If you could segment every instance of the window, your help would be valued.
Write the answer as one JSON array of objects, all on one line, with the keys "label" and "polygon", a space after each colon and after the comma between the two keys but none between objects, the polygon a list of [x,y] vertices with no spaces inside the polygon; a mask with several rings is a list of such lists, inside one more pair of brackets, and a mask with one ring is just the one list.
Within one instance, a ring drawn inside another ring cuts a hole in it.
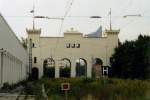
[{"label": "window", "polygon": [[80,44],[76,44],[76,48],[80,48]]},{"label": "window", "polygon": [[67,43],[66,46],[66,48],[80,48],[80,44],[78,43],[74,44],[76,43]]},{"label": "window", "polygon": [[37,63],[37,57],[34,57],[34,63]]},{"label": "window", "polygon": [[68,43],[67,45],[66,43],[66,48],[70,48],[70,43]]},{"label": "window", "polygon": [[71,44],[73,45],[70,47],[75,48],[75,44]]},{"label": "window", "polygon": [[33,49],[35,46],[35,44],[33,42],[32,45]]}]

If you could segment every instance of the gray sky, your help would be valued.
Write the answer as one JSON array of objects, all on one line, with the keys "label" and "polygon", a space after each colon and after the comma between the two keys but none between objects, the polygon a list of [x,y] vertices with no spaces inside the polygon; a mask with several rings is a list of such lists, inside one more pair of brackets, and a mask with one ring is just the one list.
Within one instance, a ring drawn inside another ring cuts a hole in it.
[{"label": "gray sky", "polygon": [[[60,28],[61,22],[60,20],[36,19],[35,23],[37,28],[42,28],[42,36],[58,36],[58,35],[62,36],[63,32],[73,27],[79,31],[85,34],[87,34],[91,32],[96,31],[99,26],[102,25],[104,31],[105,28],[109,28],[109,19],[108,14],[110,7],[112,10],[112,25],[114,29],[120,29],[120,32],[119,37],[121,41],[127,40],[131,40],[136,39],[139,34],[150,34],[150,0],[74,0],[73,4],[69,12],[68,12],[67,16],[94,16],[94,15],[104,17],[101,19],[91,19],[86,17],[80,18],[74,18],[66,17],[63,23],[63,27],[61,33],[59,32]],[[32,14],[29,12],[31,11],[33,7],[33,2],[35,6],[35,15],[40,15],[44,16],[55,17],[64,16],[67,9],[71,1],[72,0],[0,0],[0,11],[18,37],[26,37],[27,35],[25,31],[26,28],[31,28],[32,26]],[[124,18],[121,16],[128,15],[132,15],[135,14],[140,14],[143,16],[141,17],[130,17]]]}]

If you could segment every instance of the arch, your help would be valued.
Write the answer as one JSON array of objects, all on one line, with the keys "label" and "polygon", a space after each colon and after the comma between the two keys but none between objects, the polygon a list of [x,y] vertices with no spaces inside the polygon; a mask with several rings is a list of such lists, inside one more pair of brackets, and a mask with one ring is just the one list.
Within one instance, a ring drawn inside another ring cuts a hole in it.
[{"label": "arch", "polygon": [[45,77],[54,78],[55,76],[55,60],[51,57],[46,59],[45,59],[43,63],[43,73]]},{"label": "arch", "polygon": [[61,63],[62,63],[60,67],[60,71],[59,69],[60,73],[60,77],[70,77],[71,73],[71,63],[70,59],[66,58],[62,58],[64,59],[61,59]]},{"label": "arch", "polygon": [[83,76],[87,76],[87,62],[84,58],[80,58],[76,60],[76,76],[80,77]]},{"label": "arch", "polygon": [[70,59],[66,58],[60,59],[63,61],[65,61],[65,60],[69,62],[69,67],[71,67],[71,63]]},{"label": "arch", "polygon": [[34,80],[38,80],[39,78],[39,71],[37,67],[33,67],[32,70],[32,79]]},{"label": "arch", "polygon": [[102,66],[103,65],[103,61],[99,58],[95,58],[95,64],[97,65],[101,65]]},{"label": "arch", "polygon": [[100,78],[102,75],[102,69],[103,61],[99,58],[94,58],[93,60],[92,73],[92,77],[96,78]]}]

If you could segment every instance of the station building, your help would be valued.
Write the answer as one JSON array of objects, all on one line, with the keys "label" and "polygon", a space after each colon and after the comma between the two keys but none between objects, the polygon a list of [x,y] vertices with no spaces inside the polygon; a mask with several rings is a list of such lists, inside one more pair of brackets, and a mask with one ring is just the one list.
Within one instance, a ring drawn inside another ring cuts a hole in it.
[{"label": "station building", "polygon": [[[31,51],[32,48],[32,69],[34,69],[36,73],[37,72],[39,77],[43,76],[45,73],[49,73],[50,75],[48,76],[58,78],[63,76],[61,69],[62,70],[66,68],[69,68],[68,72],[64,72],[66,76],[71,77],[79,77],[81,76],[92,77],[94,71],[94,73],[96,77],[101,77],[103,72],[102,71],[102,66],[110,66],[110,58],[113,53],[114,53],[114,49],[118,46],[118,38],[119,30],[111,30],[113,29],[102,31],[102,27],[100,27],[97,31],[90,34],[84,35],[80,32],[72,28],[68,30],[64,33],[63,37],[42,37],[41,34],[41,29],[26,29],[28,36],[28,47]],[[54,69],[54,71],[47,72],[48,68]]]}]

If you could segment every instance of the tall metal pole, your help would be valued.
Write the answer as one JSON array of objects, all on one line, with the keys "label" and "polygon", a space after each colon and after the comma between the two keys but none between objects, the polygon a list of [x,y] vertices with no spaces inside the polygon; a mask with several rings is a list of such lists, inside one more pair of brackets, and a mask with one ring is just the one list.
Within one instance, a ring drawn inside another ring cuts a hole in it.
[{"label": "tall metal pole", "polygon": [[110,30],[112,30],[112,26],[111,17],[111,7],[110,9],[109,15],[110,17]]},{"label": "tall metal pole", "polygon": [[35,28],[35,17],[34,19],[35,14],[34,11],[35,13],[35,8],[33,4],[33,31]]},{"label": "tall metal pole", "polygon": [[65,90],[65,100],[68,100],[68,92],[69,91]]},{"label": "tall metal pole", "polygon": [[33,31],[35,28],[35,7],[33,3],[33,9],[29,12],[32,13],[33,23]]}]

